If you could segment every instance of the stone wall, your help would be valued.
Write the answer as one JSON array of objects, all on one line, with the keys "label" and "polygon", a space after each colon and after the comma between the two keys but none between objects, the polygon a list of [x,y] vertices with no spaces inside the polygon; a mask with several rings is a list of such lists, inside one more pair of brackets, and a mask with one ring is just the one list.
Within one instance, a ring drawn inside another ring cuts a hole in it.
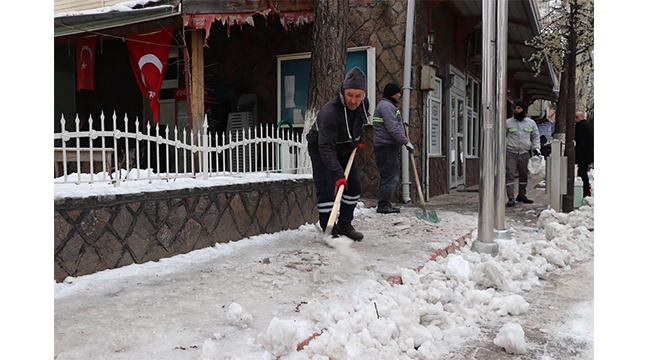
[{"label": "stone wall", "polygon": [[[371,46],[375,48],[376,54],[376,94],[368,94],[368,98],[376,104],[382,97],[383,88],[390,82],[404,86],[404,57],[407,13],[406,9],[407,1],[403,0],[359,0],[350,2],[349,29],[349,47],[364,46]],[[374,152],[372,146],[374,135],[373,127],[368,127],[363,139],[363,147],[359,155],[360,160],[359,164],[362,183],[362,197],[369,198],[378,198],[380,175],[375,163]],[[416,164],[420,164],[422,154],[420,140],[422,136],[421,130],[422,124],[422,96],[418,90],[410,91],[409,113],[409,137],[416,146],[415,158]],[[420,67],[416,66],[411,69],[412,78],[411,85],[413,89],[417,89],[417,82],[419,78]],[[400,182],[393,196],[393,202],[403,203],[401,176]],[[411,169],[410,199],[417,199],[418,195]],[[420,54],[417,47],[413,53],[413,64],[421,63]],[[421,177],[422,169],[418,167],[418,172]],[[414,43],[418,43],[418,39],[414,37]],[[402,108],[407,105],[403,103]]]},{"label": "stone wall", "polygon": [[54,277],[57,282],[63,281],[67,276],[79,276],[136,263],[141,264],[215,245],[262,234],[297,228],[307,223],[316,223],[318,219],[315,190],[311,179],[296,179],[221,186],[118,195],[60,199],[54,201]]}]

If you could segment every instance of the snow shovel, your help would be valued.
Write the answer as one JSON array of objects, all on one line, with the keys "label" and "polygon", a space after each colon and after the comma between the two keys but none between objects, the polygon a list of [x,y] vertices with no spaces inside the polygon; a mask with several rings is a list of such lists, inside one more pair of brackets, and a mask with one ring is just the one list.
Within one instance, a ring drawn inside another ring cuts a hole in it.
[{"label": "snow shovel", "polygon": [[411,162],[414,171],[417,188],[420,200],[422,206],[423,214],[418,216],[419,219],[429,221],[436,224],[439,220],[436,212],[428,213],[427,210],[424,199],[418,174],[416,166],[415,159],[413,153],[410,153]]},{"label": "snow shovel", "polygon": [[[328,241],[331,237],[332,230],[337,219],[341,201],[345,188],[342,184],[337,190],[336,197],[332,209],[326,228],[324,232],[323,240],[328,246],[333,247],[330,241]],[[357,149],[355,148],[352,152],[347,163],[344,173],[345,179],[347,180]]]},{"label": "snow shovel", "polygon": [[[423,214],[418,216],[419,219],[428,221],[434,223],[438,223],[439,219],[435,210],[431,213],[428,213],[423,195],[422,189],[418,173],[414,156],[412,152],[409,152],[415,178],[420,201],[422,205]],[[404,124],[405,134],[408,134],[407,124]],[[408,135],[406,135],[409,142]]]}]

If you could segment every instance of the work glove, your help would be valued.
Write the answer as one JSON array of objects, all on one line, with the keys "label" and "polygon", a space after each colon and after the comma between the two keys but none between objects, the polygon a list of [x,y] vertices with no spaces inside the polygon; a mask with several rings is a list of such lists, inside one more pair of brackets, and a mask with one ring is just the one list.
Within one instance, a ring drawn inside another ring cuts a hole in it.
[{"label": "work glove", "polygon": [[343,188],[347,188],[348,186],[346,179],[343,177],[339,179],[335,182],[335,188],[338,189],[341,185],[345,187]]},{"label": "work glove", "polygon": [[533,154],[536,156],[540,156],[540,151],[537,149],[533,149]]},{"label": "work glove", "polygon": [[358,143],[356,146],[357,152],[361,151],[362,147],[362,143]]},{"label": "work glove", "polygon": [[412,153],[414,150],[414,146],[409,142],[411,141],[407,142],[407,144],[405,144],[406,149],[410,152]]}]

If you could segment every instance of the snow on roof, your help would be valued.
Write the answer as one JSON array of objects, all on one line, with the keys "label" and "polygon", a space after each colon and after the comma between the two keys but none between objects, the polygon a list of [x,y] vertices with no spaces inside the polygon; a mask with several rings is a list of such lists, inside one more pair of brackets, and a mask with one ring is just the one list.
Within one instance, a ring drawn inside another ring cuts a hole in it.
[{"label": "snow on roof", "polygon": [[[72,16],[89,15],[116,12],[127,12],[139,9],[145,7],[151,7],[152,4],[156,3],[163,2],[167,3],[167,0],[133,0],[116,4],[112,6],[103,7],[92,9],[77,11],[66,12],[62,13],[58,13],[54,15],[55,18],[60,17]],[[154,7],[174,7],[174,5],[168,4],[163,5],[159,5]]]}]

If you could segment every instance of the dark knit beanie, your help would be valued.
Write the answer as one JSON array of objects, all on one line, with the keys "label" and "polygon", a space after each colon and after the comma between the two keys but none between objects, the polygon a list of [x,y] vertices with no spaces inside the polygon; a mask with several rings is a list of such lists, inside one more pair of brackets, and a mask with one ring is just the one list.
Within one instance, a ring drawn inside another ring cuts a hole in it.
[{"label": "dark knit beanie", "polygon": [[358,89],[366,91],[366,76],[362,70],[358,67],[354,67],[347,73],[342,85],[342,90],[349,89]]},{"label": "dark knit beanie", "polygon": [[385,87],[383,91],[383,97],[385,98],[389,98],[396,94],[401,92],[401,88],[396,84],[392,83],[388,83]]},{"label": "dark knit beanie", "polygon": [[516,101],[514,104],[514,106],[518,106],[522,108],[524,113],[527,113],[527,105],[522,101]]}]

